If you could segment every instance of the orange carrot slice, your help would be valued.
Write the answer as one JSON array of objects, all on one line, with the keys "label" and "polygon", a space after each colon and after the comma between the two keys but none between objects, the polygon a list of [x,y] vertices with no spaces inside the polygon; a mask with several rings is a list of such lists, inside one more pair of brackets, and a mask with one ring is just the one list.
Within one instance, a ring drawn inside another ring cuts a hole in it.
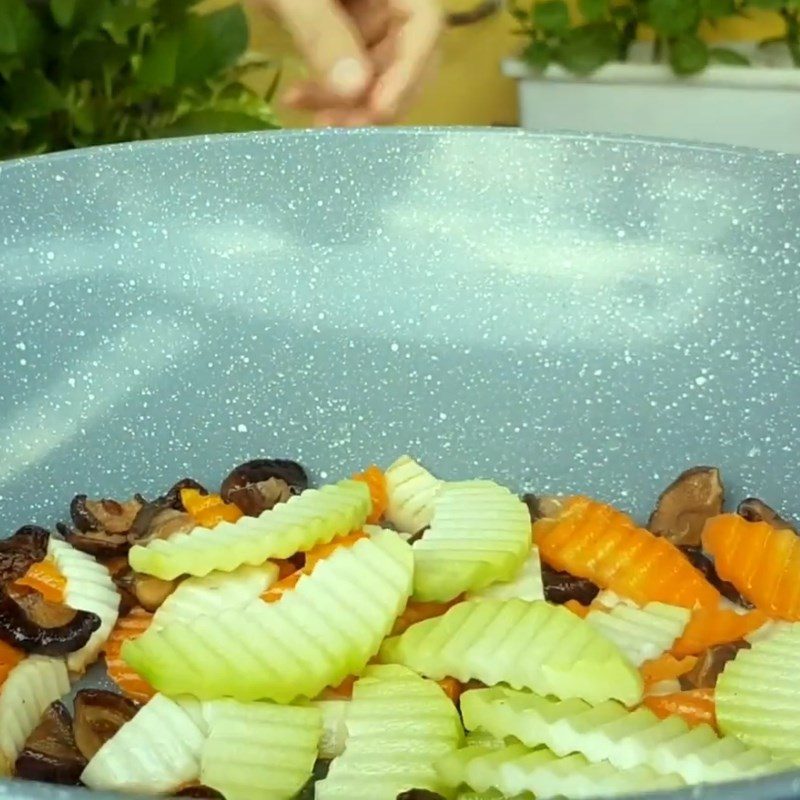
[{"label": "orange carrot slice", "polygon": [[776,529],[766,522],[750,522],[735,514],[723,514],[708,520],[702,534],[703,547],[714,559],[717,572],[721,578],[731,582],[744,597],[769,616],[791,621],[800,621],[800,539],[793,531]]},{"label": "orange carrot slice", "polygon": [[584,605],[575,599],[571,599],[562,604],[563,606],[573,613],[582,618],[585,618],[592,609],[588,606]]},{"label": "orange carrot slice", "polygon": [[372,501],[372,510],[367,520],[368,524],[377,524],[382,518],[388,506],[388,495],[385,476],[382,470],[375,465],[371,465],[364,472],[353,475],[353,480],[361,481],[367,484],[369,488]]},{"label": "orange carrot slice", "polygon": [[534,537],[544,561],[553,567],[587,579],[641,605],[651,601],[658,601],[688,608],[700,606],[718,606],[721,598],[719,593],[673,544],[636,526],[628,516],[608,505],[580,496],[570,501],[561,517],[538,520],[533,527]]},{"label": "orange carrot slice", "polygon": [[769,617],[761,611],[756,610],[741,614],[731,609],[718,608],[698,608],[693,611],[692,616],[681,637],[673,644],[672,652],[677,656],[697,655],[716,645],[724,644],[742,639],[763,625]]},{"label": "orange carrot slice", "polygon": [[643,700],[643,705],[649,709],[661,719],[674,715],[683,718],[686,723],[693,727],[704,723],[710,725],[716,729],[716,721],[714,695],[713,689],[696,689],[663,695],[650,695]]},{"label": "orange carrot slice", "polygon": [[13,668],[25,658],[25,653],[0,640],[0,685],[1,687]]},{"label": "orange carrot slice", "polygon": [[223,521],[234,523],[244,515],[235,504],[224,502],[219,494],[201,494],[198,489],[181,489],[181,500],[186,510],[200,527],[212,528]]},{"label": "orange carrot slice", "polygon": [[429,619],[443,615],[448,609],[463,599],[463,595],[447,603],[425,602],[409,601],[405,609],[400,616],[396,619],[391,635],[395,636],[400,634],[416,623]]},{"label": "orange carrot slice", "polygon": [[335,687],[330,687],[329,692],[330,694],[340,698],[350,699],[352,696],[353,690],[355,683],[358,679],[358,676],[352,675],[344,679],[342,683]]},{"label": "orange carrot slice", "polygon": [[696,656],[690,656],[680,659],[675,658],[672,654],[666,653],[659,657],[645,662],[641,665],[640,670],[646,688],[663,681],[676,679],[690,672],[696,664],[697,660]]},{"label": "orange carrot slice", "polygon": [[47,601],[60,604],[64,602],[67,582],[55,563],[47,560],[32,564],[24,576],[14,582],[16,586],[29,588],[37,592]]},{"label": "orange carrot slice", "polygon": [[280,580],[265,590],[259,597],[266,602],[277,602],[282,598],[285,592],[294,588],[305,573],[300,569]]},{"label": "orange carrot slice", "polygon": [[121,649],[124,642],[137,638],[149,628],[154,615],[137,606],[128,615],[119,619],[104,646],[105,659],[108,674],[111,679],[125,695],[134,700],[145,702],[155,695],[155,690],[121,658]]},{"label": "orange carrot slice", "polygon": [[438,685],[443,689],[445,693],[454,704],[458,704],[459,701],[464,688],[462,684],[457,679],[450,677],[446,677],[437,681]]}]

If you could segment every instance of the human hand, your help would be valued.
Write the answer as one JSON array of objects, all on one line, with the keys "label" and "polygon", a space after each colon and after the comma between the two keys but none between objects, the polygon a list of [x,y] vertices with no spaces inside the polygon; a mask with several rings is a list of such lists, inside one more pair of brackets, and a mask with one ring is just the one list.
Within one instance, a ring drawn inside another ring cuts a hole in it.
[{"label": "human hand", "polygon": [[289,88],[283,102],[296,109],[313,112],[316,125],[359,126],[392,122],[413,100],[434,64],[438,39],[443,25],[443,16],[437,0],[258,0],[274,12],[289,31],[316,76]]}]

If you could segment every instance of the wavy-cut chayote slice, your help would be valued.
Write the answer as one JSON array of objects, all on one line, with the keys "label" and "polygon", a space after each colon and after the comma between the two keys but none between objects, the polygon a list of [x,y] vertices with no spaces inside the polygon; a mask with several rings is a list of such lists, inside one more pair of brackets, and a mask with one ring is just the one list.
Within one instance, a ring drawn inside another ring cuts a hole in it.
[{"label": "wavy-cut chayote slice", "polygon": [[578,753],[561,758],[545,748],[531,750],[521,744],[509,744],[501,748],[468,747],[446,756],[436,764],[442,782],[451,787],[465,785],[479,792],[497,790],[506,798],[530,791],[538,800],[567,797],[573,800],[584,798],[610,797],[662,789],[676,788],[685,785],[677,775],[660,775],[647,767],[639,767],[621,771],[607,762],[592,763]]},{"label": "wavy-cut chayote slice", "polygon": [[785,765],[773,761],[769,751],[751,748],[731,737],[719,737],[707,724],[691,728],[678,716],[660,719],[644,707],[630,712],[616,702],[608,701],[593,707],[578,699],[560,701],[494,686],[490,689],[465,692],[460,701],[466,727],[485,730],[497,738],[513,737],[529,747],[544,745],[561,757],[578,751],[592,762],[607,761],[622,771],[645,766],[662,775],[679,775],[686,784],[727,781],[785,769]]},{"label": "wavy-cut chayote slice", "polygon": [[486,599],[459,603],[448,610],[444,615],[415,624],[401,635],[387,640],[381,650],[382,662],[403,664],[435,680],[451,676],[465,682],[474,678],[488,685],[503,683],[563,698],[578,697],[594,703],[613,698],[630,705],[637,703],[642,697],[642,680],[639,673],[617,648],[584,621],[564,608],[541,601],[529,602],[515,599],[503,601]]},{"label": "wavy-cut chayote slice", "polygon": [[175,623],[157,631],[150,630],[134,641],[126,642],[121,653],[126,662],[156,689],[170,695],[189,693],[203,699],[230,697],[244,701],[266,699],[287,703],[299,697],[315,698],[326,686],[339,684],[347,676],[360,673],[405,606],[411,589],[413,561],[410,547],[395,532],[386,531],[341,548],[318,564],[311,575],[302,577],[295,588],[273,604],[257,600],[244,609],[223,612],[215,616],[202,616],[189,624]]},{"label": "wavy-cut chayote slice", "polygon": [[243,516],[235,523],[222,522],[212,529],[199,527],[187,534],[178,532],[167,539],[155,539],[146,546],[135,546],[130,550],[129,561],[134,570],[169,580],[184,574],[204,576],[215,570],[229,572],[245,564],[258,565],[270,558],[284,558],[360,528],[366,520],[371,508],[371,499],[368,485],[362,481],[345,480],[318,490],[310,489],[264,512],[258,517]]},{"label": "wavy-cut chayote slice", "polygon": [[385,472],[387,499],[387,508],[385,516],[388,522],[400,532],[411,534],[417,533],[430,524],[433,513],[433,502],[444,483],[409,456],[405,455],[397,459]]},{"label": "wavy-cut chayote slice", "polygon": [[446,789],[440,785],[434,766],[435,760],[457,748],[463,740],[463,731],[457,709],[437,684],[421,677],[404,667],[393,665],[368,667],[355,685],[352,700],[347,716],[348,739],[344,753],[332,762],[326,779],[316,785],[315,800],[394,800],[399,793],[414,788],[440,792]]},{"label": "wavy-cut chayote slice", "polygon": [[467,481],[445,484],[433,500],[434,510],[429,529],[413,545],[415,563],[414,598],[421,601],[446,602],[464,592],[477,591],[497,582],[513,580],[532,548],[530,516],[526,505],[509,490],[490,481]]},{"label": "wavy-cut chayote slice", "polygon": [[620,649],[634,665],[639,666],[648,660],[655,659],[667,651],[682,634],[691,618],[691,610],[657,602],[651,602],[642,608],[625,603],[619,603],[608,611],[592,610],[585,618],[586,622]]},{"label": "wavy-cut chayote slice", "polygon": [[717,719],[720,729],[751,745],[765,747],[774,753],[800,759],[800,693],[798,689],[798,676],[800,672],[800,624],[794,624],[755,641],[750,649],[741,649],[725,667],[717,682],[715,693]]},{"label": "wavy-cut chayote slice", "polygon": [[205,737],[197,701],[190,698],[170,699],[163,695],[156,695],[127,722],[97,752],[87,765],[81,777],[82,782],[91,789],[149,794],[172,792],[184,783],[198,779],[200,770],[200,757]]},{"label": "wavy-cut chayote slice", "polygon": [[270,561],[258,566],[244,565],[231,572],[213,572],[204,577],[191,577],[181,582],[156,611],[151,623],[157,630],[175,622],[187,624],[202,616],[213,616],[221,612],[245,607],[258,597],[277,580],[279,571],[278,566]]},{"label": "wavy-cut chayote slice", "polygon": [[534,546],[514,577],[509,581],[494,583],[478,591],[467,593],[467,599],[480,599],[485,598],[503,600],[516,598],[529,601],[544,600],[545,598],[540,559],[538,549]]},{"label": "wavy-cut chayote slice", "polygon": [[16,760],[28,737],[37,726],[43,713],[54,702],[69,692],[70,684],[66,665],[63,659],[34,655],[24,659],[12,669],[0,687],[0,776],[10,775]]},{"label": "wavy-cut chayote slice", "polygon": [[321,732],[321,713],[316,707],[284,706],[264,702],[242,703],[232,700],[221,700],[207,703],[204,711],[209,727],[208,737],[203,745],[200,764],[200,783],[221,792],[227,800],[292,800],[302,788],[312,773]]},{"label": "wavy-cut chayote slice", "polygon": [[100,619],[100,626],[92,635],[84,647],[68,655],[67,666],[71,672],[81,674],[95,661],[117,621],[119,604],[119,594],[107,568],[99,563],[91,556],[74,548],[68,543],[51,536],[48,543],[48,557],[52,558],[66,582],[64,597],[66,605],[75,609],[95,613]]}]

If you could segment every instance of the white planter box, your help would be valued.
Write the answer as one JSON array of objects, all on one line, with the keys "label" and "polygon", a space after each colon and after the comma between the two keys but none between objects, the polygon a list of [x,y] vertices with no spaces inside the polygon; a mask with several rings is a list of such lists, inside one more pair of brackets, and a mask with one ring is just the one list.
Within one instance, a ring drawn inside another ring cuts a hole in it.
[{"label": "white planter box", "polygon": [[518,80],[521,124],[525,128],[542,131],[574,131],[651,136],[753,147],[800,154],[800,69],[789,66],[768,66],[738,67],[715,65],[694,78],[677,79],[667,65],[647,63],[648,45],[638,47],[632,62],[609,64],[589,77],[576,77],[559,67],[549,67],[543,75],[533,72],[522,61],[510,60],[503,64],[504,74]]}]

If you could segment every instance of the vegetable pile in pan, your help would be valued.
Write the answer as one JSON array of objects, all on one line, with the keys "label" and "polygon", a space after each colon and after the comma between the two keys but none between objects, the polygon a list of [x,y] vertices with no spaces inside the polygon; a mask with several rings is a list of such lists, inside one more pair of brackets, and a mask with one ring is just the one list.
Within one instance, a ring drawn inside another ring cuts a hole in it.
[{"label": "vegetable pile in pan", "polygon": [[[587,497],[519,497],[491,480],[442,481],[406,455],[384,470],[374,467],[334,484],[311,489],[305,469],[293,461],[257,458],[232,470],[216,494],[187,478],[154,500],[73,498],[69,523],[58,523],[54,533],[30,524],[0,543],[0,775],[105,790],[237,800],[457,800],[612,796],[757,776],[794,768],[800,756],[800,624],[800,543],[796,529],[762,501],[751,497],[727,514],[719,470],[700,466],[683,472],[662,494],[645,528],[619,509]],[[69,701],[71,686],[97,661],[116,690],[82,689]]]}]

